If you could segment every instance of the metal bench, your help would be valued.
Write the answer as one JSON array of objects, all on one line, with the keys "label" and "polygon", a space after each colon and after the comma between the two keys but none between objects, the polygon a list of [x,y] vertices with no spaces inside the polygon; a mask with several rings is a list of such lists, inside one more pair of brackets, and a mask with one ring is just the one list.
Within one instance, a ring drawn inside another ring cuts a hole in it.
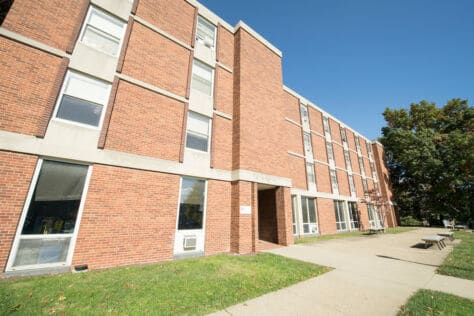
[{"label": "metal bench", "polygon": [[445,242],[444,244],[445,237],[436,235],[427,235],[429,236],[425,236],[421,239],[425,242],[426,248],[431,244],[435,244],[437,245],[439,250],[442,250],[445,246],[446,248]]},{"label": "metal bench", "polygon": [[444,237],[449,238],[450,241],[452,241],[456,238],[454,238],[454,233],[452,232],[447,231],[445,232],[441,232],[436,235]]}]

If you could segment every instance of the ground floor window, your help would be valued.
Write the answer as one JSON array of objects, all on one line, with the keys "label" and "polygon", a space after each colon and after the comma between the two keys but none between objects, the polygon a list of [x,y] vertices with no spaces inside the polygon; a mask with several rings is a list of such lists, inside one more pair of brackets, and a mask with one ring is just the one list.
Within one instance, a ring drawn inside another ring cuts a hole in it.
[{"label": "ground floor window", "polygon": [[318,233],[318,227],[316,209],[315,203],[315,199],[314,198],[306,197],[301,197],[302,209],[303,229],[303,233],[306,234],[314,234]]},{"label": "ground floor window", "polygon": [[26,214],[22,220],[13,251],[13,262],[9,265],[13,268],[20,267],[63,263],[67,262],[70,247],[77,224],[84,193],[86,181],[90,166],[45,160],[40,160],[38,167],[39,171],[36,182],[32,188],[33,191],[27,202]]},{"label": "ground floor window", "polygon": [[369,222],[372,228],[373,227],[384,227],[384,226],[380,212],[379,208],[376,206],[372,204],[368,204],[367,206],[368,212]]},{"label": "ground floor window", "polygon": [[296,235],[297,235],[298,231],[297,226],[297,218],[296,214],[297,210],[297,197],[296,195],[292,195],[292,212],[293,230],[293,234]]},{"label": "ground floor window", "polygon": [[346,216],[344,208],[344,201],[334,201],[334,205],[336,221],[336,226],[338,231],[343,231],[347,230]]},{"label": "ground floor window", "polygon": [[348,202],[349,220],[350,228],[351,230],[355,230],[359,229],[359,218],[358,214],[357,203],[355,202]]},{"label": "ground floor window", "polygon": [[180,202],[178,226],[178,230],[183,230],[202,229],[203,227],[204,204],[205,190],[205,180],[190,178],[183,178],[182,180]]}]

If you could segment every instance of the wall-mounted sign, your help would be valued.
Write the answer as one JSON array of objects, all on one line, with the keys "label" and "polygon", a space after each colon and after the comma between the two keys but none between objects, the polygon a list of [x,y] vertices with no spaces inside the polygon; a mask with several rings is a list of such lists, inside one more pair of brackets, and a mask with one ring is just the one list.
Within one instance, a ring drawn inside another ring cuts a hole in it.
[{"label": "wall-mounted sign", "polygon": [[240,214],[249,215],[251,214],[251,206],[240,206]]}]

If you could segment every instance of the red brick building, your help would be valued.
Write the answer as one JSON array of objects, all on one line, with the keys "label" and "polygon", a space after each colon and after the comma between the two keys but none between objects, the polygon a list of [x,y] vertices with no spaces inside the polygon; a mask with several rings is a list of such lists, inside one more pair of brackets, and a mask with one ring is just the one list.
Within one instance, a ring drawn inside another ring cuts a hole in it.
[{"label": "red brick building", "polygon": [[[360,202],[368,190],[375,189],[389,201],[391,196],[381,145],[366,138],[283,84],[282,53],[242,21],[233,27],[194,0],[84,0],[70,1],[48,0],[2,1],[0,28],[0,268],[7,275],[71,270],[81,264],[91,269],[156,262],[181,257],[227,252],[248,253],[276,245],[291,245],[295,236],[329,234],[381,225],[381,214],[373,206]],[[395,226],[396,222],[392,209],[384,225]]]}]

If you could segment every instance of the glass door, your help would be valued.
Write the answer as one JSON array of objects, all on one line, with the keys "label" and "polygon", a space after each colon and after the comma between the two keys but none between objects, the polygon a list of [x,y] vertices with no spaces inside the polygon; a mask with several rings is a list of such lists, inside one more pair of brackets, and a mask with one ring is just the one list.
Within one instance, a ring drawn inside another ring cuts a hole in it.
[{"label": "glass door", "polygon": [[303,230],[303,234],[316,234],[319,232],[315,202],[314,198],[305,197],[301,197],[302,207]]}]

